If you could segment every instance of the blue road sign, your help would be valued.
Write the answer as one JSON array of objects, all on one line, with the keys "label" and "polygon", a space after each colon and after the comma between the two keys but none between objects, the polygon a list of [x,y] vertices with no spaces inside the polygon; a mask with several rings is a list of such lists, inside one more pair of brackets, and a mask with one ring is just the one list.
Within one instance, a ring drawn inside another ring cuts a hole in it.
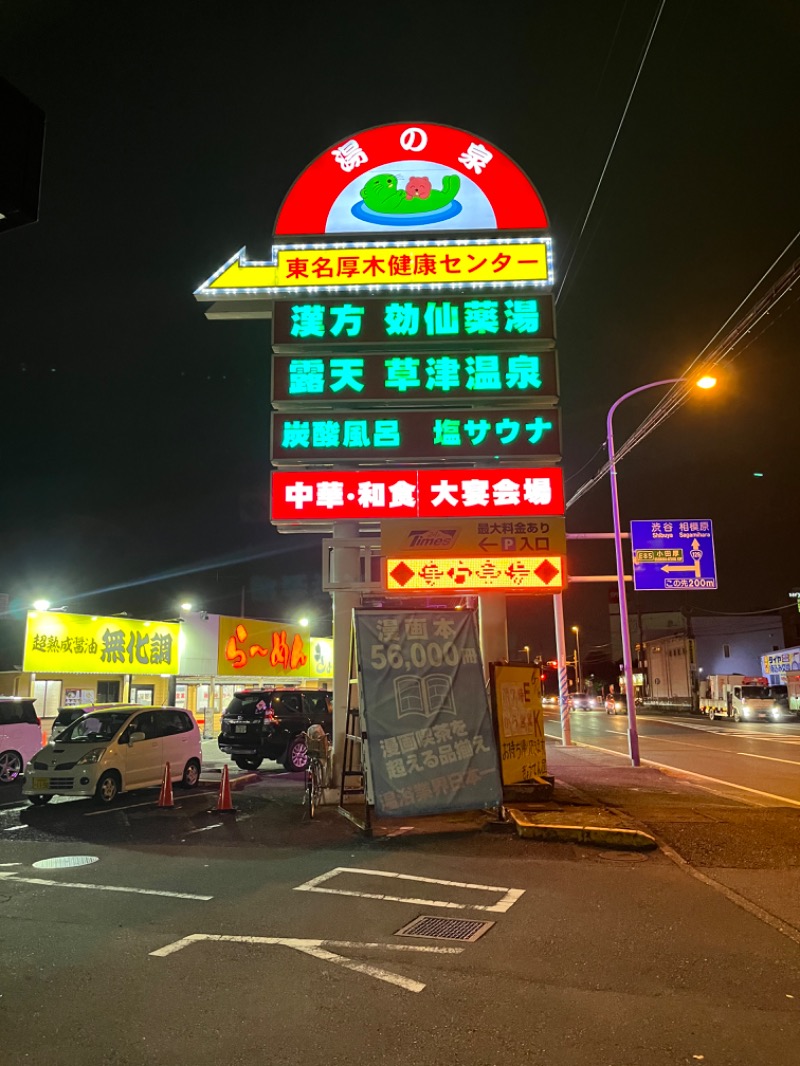
[{"label": "blue road sign", "polygon": [[631,522],[630,529],[634,584],[635,590],[685,590],[717,588],[712,524],[711,520],[665,520],[651,521],[637,520]]}]

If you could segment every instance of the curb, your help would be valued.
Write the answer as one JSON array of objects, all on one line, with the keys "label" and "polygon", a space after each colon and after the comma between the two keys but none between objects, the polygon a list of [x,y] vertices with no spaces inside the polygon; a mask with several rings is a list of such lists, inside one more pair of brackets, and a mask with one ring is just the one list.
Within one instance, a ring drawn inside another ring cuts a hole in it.
[{"label": "curb", "polygon": [[517,833],[520,837],[542,841],[587,844],[632,850],[652,850],[658,846],[655,838],[641,830],[595,826],[561,825],[534,821],[524,812],[508,808],[508,815],[515,824]]}]

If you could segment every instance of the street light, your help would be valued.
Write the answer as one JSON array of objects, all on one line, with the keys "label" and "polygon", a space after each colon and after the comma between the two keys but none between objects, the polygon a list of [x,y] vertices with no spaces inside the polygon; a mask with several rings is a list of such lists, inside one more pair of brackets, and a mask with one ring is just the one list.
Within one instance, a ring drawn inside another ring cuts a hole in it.
[{"label": "street light", "polygon": [[35,610],[44,612],[48,611],[51,605],[49,600],[45,599],[38,599],[33,602],[32,606]]},{"label": "street light", "polygon": [[579,627],[576,625],[571,627],[572,632],[574,632],[576,637],[576,689],[579,693],[583,691],[582,679],[581,660],[580,650]]},{"label": "street light", "polygon": [[[621,403],[632,396],[655,387],[685,383],[687,378],[672,378],[649,383],[629,391],[614,402],[607,413],[607,447],[612,503],[612,512],[616,562],[616,569],[620,610],[620,620],[628,727],[629,754],[633,766],[640,766],[639,747],[635,706],[635,695],[630,647],[630,639],[622,548],[614,441],[612,424],[614,412]],[[703,375],[694,383],[700,388],[709,389],[716,385],[716,379],[710,375]]]},{"label": "street light", "polygon": [[526,661],[529,665],[530,661],[530,646],[528,645],[524,645],[522,651],[523,649],[526,655]]}]

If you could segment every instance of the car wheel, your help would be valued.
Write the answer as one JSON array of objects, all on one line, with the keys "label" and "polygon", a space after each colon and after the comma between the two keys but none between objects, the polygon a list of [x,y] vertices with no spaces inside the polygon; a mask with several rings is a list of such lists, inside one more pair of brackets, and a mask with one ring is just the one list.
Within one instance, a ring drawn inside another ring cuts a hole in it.
[{"label": "car wheel", "polygon": [[708,715],[709,721],[715,721],[716,717],[716,713],[714,708],[710,707],[708,711]]},{"label": "car wheel", "polygon": [[117,796],[120,790],[120,781],[117,775],[112,772],[107,772],[101,776],[97,784],[94,796],[95,802],[105,805],[111,804]]},{"label": "car wheel", "polygon": [[296,736],[290,742],[284,758],[284,765],[287,770],[291,772],[299,772],[305,770],[308,763],[308,755],[306,743],[304,736]]},{"label": "car wheel", "polygon": [[235,758],[234,761],[238,768],[250,771],[256,771],[261,765],[264,759],[260,758]]},{"label": "car wheel", "polygon": [[53,797],[50,795],[37,795],[29,797],[32,804],[37,805],[43,805],[49,803]]},{"label": "car wheel", "polygon": [[200,763],[195,759],[191,759],[186,765],[180,783],[180,787],[187,789],[195,788],[198,784],[201,770]]},{"label": "car wheel", "polygon": [[23,761],[21,755],[15,751],[9,750],[0,753],[0,784],[6,785],[15,782],[22,772],[23,766]]},{"label": "car wheel", "polygon": [[735,709],[733,713],[733,720],[738,724],[741,720],[741,715],[738,709]]}]

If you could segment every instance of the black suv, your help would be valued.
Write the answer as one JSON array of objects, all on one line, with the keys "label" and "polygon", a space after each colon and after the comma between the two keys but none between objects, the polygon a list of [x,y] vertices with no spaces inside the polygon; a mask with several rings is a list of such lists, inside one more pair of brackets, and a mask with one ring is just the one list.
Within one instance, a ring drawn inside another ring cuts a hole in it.
[{"label": "black suv", "polygon": [[308,759],[304,734],[311,724],[320,724],[330,738],[332,731],[332,706],[329,692],[274,689],[243,690],[236,693],[222,716],[222,731],[217,740],[220,750],[230,755],[239,768],[251,770],[257,769],[265,758],[280,762],[291,772],[305,769]]}]

